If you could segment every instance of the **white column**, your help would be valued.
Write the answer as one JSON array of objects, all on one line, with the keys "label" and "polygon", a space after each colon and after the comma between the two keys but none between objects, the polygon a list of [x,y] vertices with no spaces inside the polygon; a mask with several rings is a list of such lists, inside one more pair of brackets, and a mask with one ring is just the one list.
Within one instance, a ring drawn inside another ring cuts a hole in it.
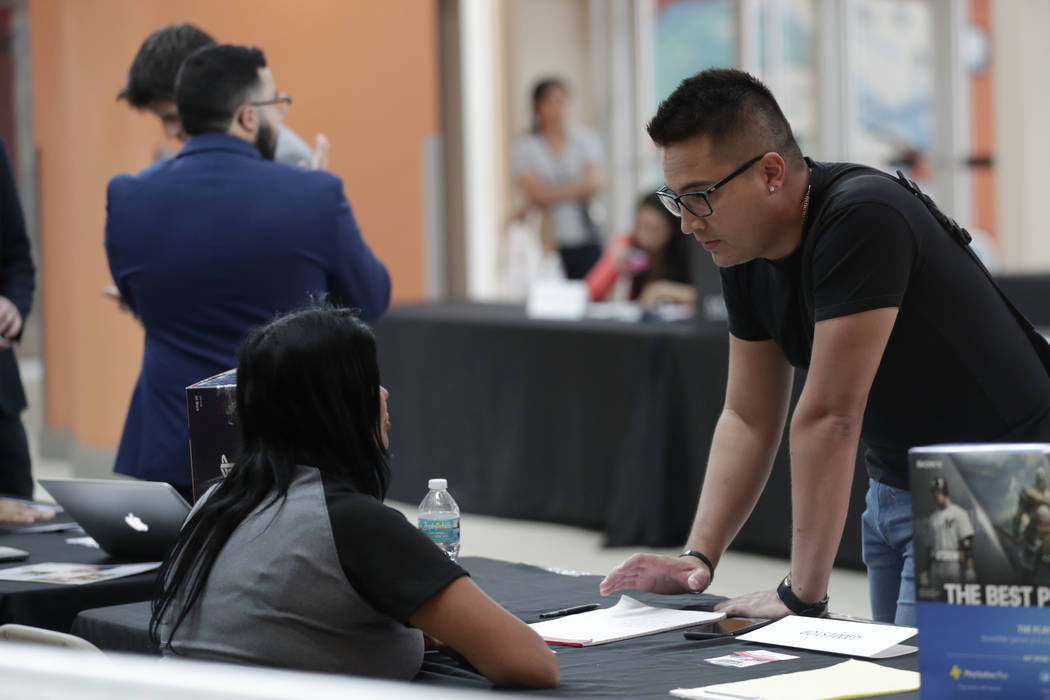
[{"label": "white column", "polygon": [[654,115],[656,106],[653,102],[655,90],[655,64],[656,0],[635,0],[634,31],[635,71],[634,100],[636,119],[636,126],[633,131],[634,159],[633,163],[634,189],[637,193],[662,184],[662,175],[654,182],[653,175],[659,172],[660,152],[653,144],[644,127]]},{"label": "white column", "polygon": [[956,0],[935,0],[933,7],[934,87],[934,122],[931,160],[935,196],[939,207],[965,226],[972,220],[970,189],[970,172],[964,162],[970,151],[970,109],[968,83],[961,50],[961,40],[966,24],[967,3]]},{"label": "white column", "polygon": [[1050,268],[1050,220],[1047,216],[1047,155],[1050,151],[1050,93],[1045,86],[1045,66],[1050,65],[1050,44],[1046,39],[1050,26],[1050,3],[1041,1],[1021,2],[999,0],[992,3],[992,65],[995,72],[996,208],[1004,268],[1010,270],[1037,270]]},{"label": "white column", "polygon": [[467,264],[467,292],[470,299],[481,300],[493,298],[497,291],[497,265],[501,227],[499,219],[499,186],[503,173],[498,172],[496,114],[493,61],[496,54],[497,18],[495,3],[490,0],[462,0],[460,7],[460,46],[463,126],[463,165],[465,240]]},{"label": "white column", "polygon": [[855,102],[850,95],[848,81],[850,57],[848,49],[851,30],[849,19],[850,0],[816,0],[816,21],[814,29],[818,47],[819,105],[818,130],[819,140],[815,145],[818,150],[810,154],[819,160],[832,161],[847,159],[850,151],[848,141],[849,125],[854,116]]}]

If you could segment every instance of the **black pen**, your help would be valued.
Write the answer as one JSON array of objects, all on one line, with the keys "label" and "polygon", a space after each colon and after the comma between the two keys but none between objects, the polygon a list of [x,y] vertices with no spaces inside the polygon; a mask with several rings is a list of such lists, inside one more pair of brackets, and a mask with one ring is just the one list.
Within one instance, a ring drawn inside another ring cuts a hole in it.
[{"label": "black pen", "polygon": [[538,618],[543,619],[554,618],[591,611],[597,609],[601,606],[596,603],[592,603],[550,611],[540,613]]}]

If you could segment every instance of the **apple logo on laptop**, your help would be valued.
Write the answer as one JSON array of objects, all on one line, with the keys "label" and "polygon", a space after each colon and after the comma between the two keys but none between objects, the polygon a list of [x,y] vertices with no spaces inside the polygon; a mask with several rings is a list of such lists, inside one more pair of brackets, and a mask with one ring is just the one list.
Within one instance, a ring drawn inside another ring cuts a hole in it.
[{"label": "apple logo on laptop", "polygon": [[138,517],[131,513],[129,513],[124,519],[128,526],[139,532],[147,532],[149,529],[148,525]]}]

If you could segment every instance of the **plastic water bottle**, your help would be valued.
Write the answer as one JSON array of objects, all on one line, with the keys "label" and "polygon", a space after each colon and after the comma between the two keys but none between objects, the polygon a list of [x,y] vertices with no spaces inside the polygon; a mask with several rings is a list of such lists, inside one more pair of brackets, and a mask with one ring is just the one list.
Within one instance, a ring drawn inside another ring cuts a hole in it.
[{"label": "plastic water bottle", "polygon": [[435,478],[428,481],[429,492],[420,504],[418,512],[419,529],[433,541],[454,562],[458,557],[460,546],[460,508],[447,490],[447,480],[443,478]]}]

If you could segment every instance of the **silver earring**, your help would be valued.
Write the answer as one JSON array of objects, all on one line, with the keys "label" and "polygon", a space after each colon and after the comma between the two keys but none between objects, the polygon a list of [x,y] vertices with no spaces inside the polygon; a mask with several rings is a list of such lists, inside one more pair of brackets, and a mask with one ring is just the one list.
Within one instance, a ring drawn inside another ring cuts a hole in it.
[{"label": "silver earring", "polygon": [[774,193],[775,191],[775,186],[771,186],[773,185],[769,186],[769,191],[770,193]]}]

